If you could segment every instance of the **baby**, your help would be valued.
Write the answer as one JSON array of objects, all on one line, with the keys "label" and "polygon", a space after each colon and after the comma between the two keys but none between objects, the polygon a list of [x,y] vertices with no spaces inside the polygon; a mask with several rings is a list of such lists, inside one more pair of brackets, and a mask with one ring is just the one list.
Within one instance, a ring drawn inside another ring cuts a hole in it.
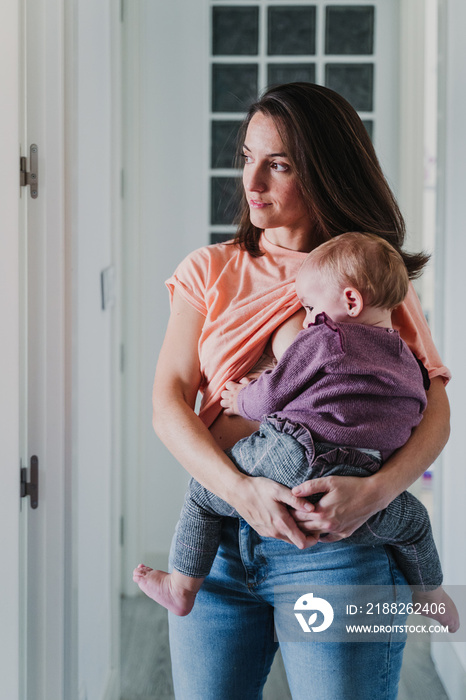
[{"label": "baby", "polygon": [[[260,430],[238,442],[227,454],[242,473],[270,478],[291,488],[309,479],[330,475],[366,477],[379,470],[383,461],[407,441],[414,427],[420,423],[427,402],[425,390],[430,386],[427,372],[391,325],[391,311],[404,300],[408,290],[408,275],[401,257],[385,240],[371,234],[345,233],[328,241],[311,252],[305,260],[296,280],[296,292],[306,312],[302,330],[284,351],[274,369],[267,369],[254,381],[227,382],[221,403],[227,414],[262,421]],[[211,567],[220,541],[222,516],[240,517],[233,508],[192,479],[181,514],[175,542],[173,572],[169,574],[139,564],[132,577],[147,595],[180,616],[191,612],[196,595]],[[448,626],[452,633],[459,628],[459,618],[455,605],[442,587],[442,572],[426,509],[411,493],[403,492],[385,509],[374,515],[349,538],[352,542],[374,545],[388,544],[409,584],[414,587],[414,601],[429,606],[429,616]],[[308,499],[315,503],[323,494]]]}]

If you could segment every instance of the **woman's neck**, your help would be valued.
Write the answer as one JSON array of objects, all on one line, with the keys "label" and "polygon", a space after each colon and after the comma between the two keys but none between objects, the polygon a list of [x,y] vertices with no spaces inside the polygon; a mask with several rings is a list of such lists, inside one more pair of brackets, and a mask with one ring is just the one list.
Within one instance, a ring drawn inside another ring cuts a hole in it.
[{"label": "woman's neck", "polygon": [[266,239],[272,244],[286,249],[304,252],[310,252],[324,241],[316,241],[312,231],[306,230],[292,230],[280,228],[275,228],[273,229],[267,229],[263,232]]}]

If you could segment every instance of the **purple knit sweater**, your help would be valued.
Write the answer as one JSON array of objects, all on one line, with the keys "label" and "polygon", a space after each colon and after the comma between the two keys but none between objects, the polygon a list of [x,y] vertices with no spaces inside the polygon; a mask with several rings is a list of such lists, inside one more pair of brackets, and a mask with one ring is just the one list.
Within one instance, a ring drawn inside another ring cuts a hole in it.
[{"label": "purple knit sweater", "polygon": [[273,370],[268,370],[238,393],[238,407],[242,416],[254,420],[261,420],[265,415],[273,414],[302,424],[309,428],[317,441],[341,445],[379,450],[385,460],[394,450],[405,444],[414,428],[421,420],[426,403],[423,373],[416,359],[397,331],[386,328],[348,323],[335,323],[323,312],[309,328],[301,331]]}]

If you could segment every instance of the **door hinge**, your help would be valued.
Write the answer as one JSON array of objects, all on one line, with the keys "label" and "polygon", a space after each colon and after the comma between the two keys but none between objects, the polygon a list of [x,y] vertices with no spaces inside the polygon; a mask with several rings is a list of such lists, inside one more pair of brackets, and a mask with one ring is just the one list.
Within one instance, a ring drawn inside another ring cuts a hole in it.
[{"label": "door hinge", "polygon": [[37,456],[32,456],[30,463],[30,482],[27,481],[27,467],[21,467],[21,473],[20,492],[21,498],[30,496],[30,504],[32,509],[36,509],[38,507],[39,493],[39,461]]},{"label": "door hinge", "polygon": [[30,186],[30,193],[32,198],[37,199],[39,191],[38,188],[39,184],[38,167],[38,147],[35,143],[30,146],[30,171],[27,170],[27,159],[24,155],[20,157],[20,186]]}]

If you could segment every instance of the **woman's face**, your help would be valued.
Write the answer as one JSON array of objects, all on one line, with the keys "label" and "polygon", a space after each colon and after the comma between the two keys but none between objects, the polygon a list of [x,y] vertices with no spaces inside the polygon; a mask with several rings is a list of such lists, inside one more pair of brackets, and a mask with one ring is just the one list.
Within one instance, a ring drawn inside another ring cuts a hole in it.
[{"label": "woman's face", "polygon": [[309,235],[311,227],[309,211],[299,190],[297,180],[284,145],[272,119],[258,112],[252,118],[247,130],[243,152],[244,160],[243,183],[250,210],[251,224],[270,233],[268,237],[272,242],[285,245],[287,236]]}]

